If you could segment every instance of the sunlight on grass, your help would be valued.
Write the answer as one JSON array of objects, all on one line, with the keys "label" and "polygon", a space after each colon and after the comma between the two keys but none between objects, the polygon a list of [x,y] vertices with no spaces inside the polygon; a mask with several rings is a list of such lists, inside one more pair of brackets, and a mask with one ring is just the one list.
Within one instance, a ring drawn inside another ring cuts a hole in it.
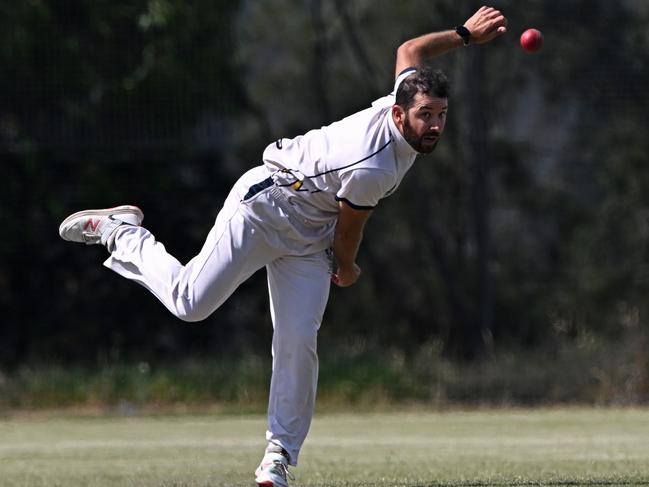
[{"label": "sunlight on grass", "polygon": [[[631,409],[567,409],[563,410],[500,410],[436,413],[342,414],[317,416],[301,456],[293,486],[370,486],[589,485],[649,485],[649,410]],[[265,419],[259,416],[180,416],[98,418],[51,417],[6,419],[0,423],[0,476],[2,487],[69,486],[251,486],[253,473],[264,446]]]}]

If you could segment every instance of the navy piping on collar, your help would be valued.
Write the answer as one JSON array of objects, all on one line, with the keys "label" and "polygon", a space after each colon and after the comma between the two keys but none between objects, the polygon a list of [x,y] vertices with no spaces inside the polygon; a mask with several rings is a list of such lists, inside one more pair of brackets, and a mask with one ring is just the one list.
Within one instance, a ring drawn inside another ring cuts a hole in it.
[{"label": "navy piping on collar", "polygon": [[397,75],[397,78],[401,76],[405,73],[410,71],[413,72],[417,71],[417,68],[413,67],[409,67],[404,69]]}]

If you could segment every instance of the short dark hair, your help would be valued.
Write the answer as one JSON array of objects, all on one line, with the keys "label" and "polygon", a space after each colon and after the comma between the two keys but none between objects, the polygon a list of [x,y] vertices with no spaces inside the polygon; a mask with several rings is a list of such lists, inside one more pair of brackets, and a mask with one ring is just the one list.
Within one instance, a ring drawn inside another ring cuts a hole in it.
[{"label": "short dark hair", "polygon": [[430,67],[424,67],[417,70],[405,78],[398,87],[396,95],[396,104],[405,109],[410,107],[417,93],[421,93],[425,95],[432,96],[439,98],[448,98],[449,86],[449,82],[447,77],[441,70]]}]

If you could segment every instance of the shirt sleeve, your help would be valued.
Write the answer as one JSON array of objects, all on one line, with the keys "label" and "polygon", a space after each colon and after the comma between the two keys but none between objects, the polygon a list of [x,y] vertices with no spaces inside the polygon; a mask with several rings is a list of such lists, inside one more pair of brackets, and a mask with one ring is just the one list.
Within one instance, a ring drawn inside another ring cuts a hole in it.
[{"label": "shirt sleeve", "polygon": [[369,210],[374,208],[383,197],[394,187],[395,183],[393,175],[389,172],[378,169],[358,168],[360,169],[351,170],[341,174],[341,187],[336,196],[336,201],[343,201],[353,208]]}]

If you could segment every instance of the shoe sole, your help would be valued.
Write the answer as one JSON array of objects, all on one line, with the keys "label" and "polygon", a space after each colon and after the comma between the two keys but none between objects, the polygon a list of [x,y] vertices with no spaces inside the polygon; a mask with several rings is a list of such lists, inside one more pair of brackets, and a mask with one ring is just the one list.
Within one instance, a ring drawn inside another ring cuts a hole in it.
[{"label": "shoe sole", "polygon": [[270,480],[266,480],[262,481],[256,480],[255,482],[257,486],[258,487],[277,487],[281,485],[289,485],[286,483],[282,484],[278,483],[274,483],[274,482]]},{"label": "shoe sole", "polygon": [[[270,480],[261,480],[263,481],[256,480],[255,483],[257,487],[275,487],[280,485],[281,484],[277,484]],[[256,471],[255,473],[256,477],[258,474]]]},{"label": "shoe sole", "polygon": [[59,227],[59,234],[62,235],[65,226],[73,220],[83,217],[96,215],[97,216],[109,216],[111,215],[116,216],[124,214],[136,214],[140,224],[143,220],[144,216],[142,210],[136,206],[128,205],[122,205],[113,208],[90,210],[83,210],[75,213],[69,216],[63,221]]}]

